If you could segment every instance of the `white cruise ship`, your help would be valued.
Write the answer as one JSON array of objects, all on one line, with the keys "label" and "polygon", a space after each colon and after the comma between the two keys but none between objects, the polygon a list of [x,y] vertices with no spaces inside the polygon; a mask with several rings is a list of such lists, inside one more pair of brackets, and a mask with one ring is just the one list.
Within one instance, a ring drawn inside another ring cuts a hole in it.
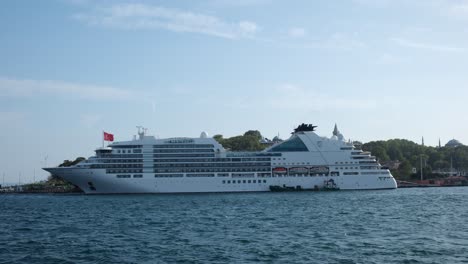
[{"label": "white cruise ship", "polygon": [[282,189],[293,190],[321,189],[329,187],[332,182],[334,188],[342,190],[395,189],[398,185],[389,170],[382,168],[371,153],[356,149],[350,142],[346,142],[336,127],[331,138],[321,137],[314,132],[314,126],[303,124],[296,128],[289,139],[258,152],[229,152],[213,138],[209,138],[204,131],[199,138],[179,138],[157,139],[139,130],[139,137],[130,141],[114,142],[107,147],[97,148],[96,155],[71,167],[63,167],[43,168],[47,171],[76,185],[88,194],[129,193],[191,193],[214,192],[256,192]]}]

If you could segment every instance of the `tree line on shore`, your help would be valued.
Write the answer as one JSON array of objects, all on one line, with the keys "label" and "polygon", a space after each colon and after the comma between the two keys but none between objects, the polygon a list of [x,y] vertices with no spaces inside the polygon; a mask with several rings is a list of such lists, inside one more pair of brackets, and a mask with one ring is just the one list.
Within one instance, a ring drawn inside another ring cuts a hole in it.
[{"label": "tree line on shore", "polygon": [[[399,161],[399,165],[398,169],[392,170],[392,174],[399,179],[415,179],[419,178],[422,162],[422,171],[425,178],[433,178],[444,177],[439,171],[449,171],[452,167],[454,171],[464,171],[468,170],[468,146],[448,147],[434,147],[421,145],[405,139],[393,139],[385,141],[374,141],[363,144],[362,149],[371,152],[380,162],[385,164],[390,161]],[[415,167],[416,172],[412,171]]]}]

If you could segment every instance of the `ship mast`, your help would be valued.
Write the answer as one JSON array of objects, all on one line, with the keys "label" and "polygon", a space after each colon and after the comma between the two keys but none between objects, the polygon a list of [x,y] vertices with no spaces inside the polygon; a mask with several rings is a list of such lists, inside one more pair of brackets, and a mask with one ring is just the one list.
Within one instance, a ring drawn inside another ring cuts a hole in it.
[{"label": "ship mast", "polygon": [[136,126],[138,130],[139,139],[143,139],[143,138],[145,135],[147,131],[147,128],[146,128],[142,126]]}]

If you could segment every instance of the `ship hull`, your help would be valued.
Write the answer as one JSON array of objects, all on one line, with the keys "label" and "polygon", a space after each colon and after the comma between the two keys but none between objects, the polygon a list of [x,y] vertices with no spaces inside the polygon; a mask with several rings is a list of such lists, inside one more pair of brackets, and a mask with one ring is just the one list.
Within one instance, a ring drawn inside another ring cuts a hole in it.
[{"label": "ship hull", "polygon": [[259,192],[270,191],[270,186],[290,186],[295,187],[299,186],[303,189],[312,189],[322,187],[326,181],[332,179],[340,190],[365,190],[388,189],[396,189],[397,185],[395,180],[390,174],[386,175],[356,175],[334,176],[289,176],[255,177],[191,177],[169,178],[155,178],[153,174],[149,173],[143,174],[141,178],[118,178],[113,174],[106,174],[105,169],[69,168],[47,168],[46,170],[72,183],[88,194],[150,193],[202,193],[225,192]]}]

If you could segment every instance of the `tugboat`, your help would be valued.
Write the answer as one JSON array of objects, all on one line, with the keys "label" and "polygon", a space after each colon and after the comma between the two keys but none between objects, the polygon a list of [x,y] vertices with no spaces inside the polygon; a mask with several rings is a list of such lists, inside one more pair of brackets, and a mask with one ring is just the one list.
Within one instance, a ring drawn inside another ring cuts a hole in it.
[{"label": "tugboat", "polygon": [[303,188],[299,185],[294,187],[295,186],[290,186],[282,185],[284,186],[274,185],[270,185],[269,187],[270,191],[275,192],[284,192],[305,191],[336,191],[341,189],[336,185],[336,184],[333,179],[328,179],[330,180],[325,180],[323,186],[321,187],[315,185],[314,188]]},{"label": "tugboat", "polygon": [[329,179],[324,181],[324,185],[322,189],[320,190],[325,191],[336,191],[341,189],[336,185],[336,184],[333,179]]}]

